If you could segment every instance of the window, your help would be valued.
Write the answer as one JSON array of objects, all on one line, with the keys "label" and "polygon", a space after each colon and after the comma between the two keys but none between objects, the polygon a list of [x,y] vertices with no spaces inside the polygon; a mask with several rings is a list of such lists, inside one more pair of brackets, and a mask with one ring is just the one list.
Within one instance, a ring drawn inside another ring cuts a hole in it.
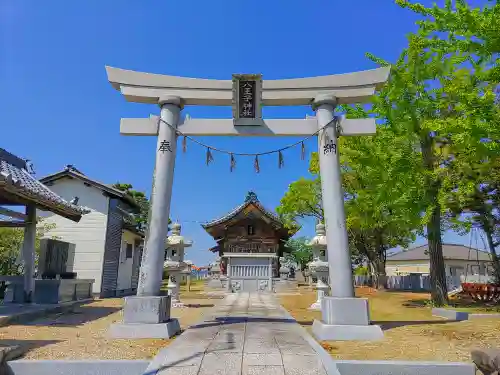
[{"label": "window", "polygon": [[126,259],[129,259],[133,257],[133,245],[127,243],[126,246]]},{"label": "window", "polygon": [[255,230],[253,226],[251,225],[250,224],[247,228],[247,234],[249,235],[253,235],[255,234]]}]

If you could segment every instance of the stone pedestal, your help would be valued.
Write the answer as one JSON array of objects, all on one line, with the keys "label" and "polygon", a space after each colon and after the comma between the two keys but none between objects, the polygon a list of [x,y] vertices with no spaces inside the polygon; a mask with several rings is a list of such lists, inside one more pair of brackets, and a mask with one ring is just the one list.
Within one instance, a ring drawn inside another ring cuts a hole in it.
[{"label": "stone pedestal", "polygon": [[178,320],[171,317],[171,296],[132,296],[124,298],[123,315],[123,323],[118,323],[112,324],[108,333],[111,338],[122,339],[161,338],[165,339],[173,336],[180,332],[180,326]]},{"label": "stone pedestal", "polygon": [[208,288],[221,289],[224,287],[221,279],[217,276],[218,277],[211,277],[207,284],[207,286]]},{"label": "stone pedestal", "polygon": [[322,321],[314,320],[312,330],[315,337],[321,341],[334,341],[355,340],[366,341],[383,339],[383,332],[380,326],[370,324],[369,312],[367,299],[359,298],[349,298],[323,297],[321,306],[322,316]]},{"label": "stone pedestal", "polygon": [[317,294],[317,300],[308,308],[311,310],[321,310],[322,302],[323,298],[328,295],[329,287],[329,286],[322,281],[318,276],[318,281],[316,286]]},{"label": "stone pedestal", "polygon": [[282,267],[279,269],[280,279],[283,280],[288,280],[289,270],[290,269],[286,267]]},{"label": "stone pedestal", "polygon": [[171,296],[171,301],[172,307],[182,307],[184,306],[182,302],[180,300],[180,284],[179,280],[180,276],[180,272],[178,271],[171,271],[170,274],[167,286],[168,291],[170,298]]}]

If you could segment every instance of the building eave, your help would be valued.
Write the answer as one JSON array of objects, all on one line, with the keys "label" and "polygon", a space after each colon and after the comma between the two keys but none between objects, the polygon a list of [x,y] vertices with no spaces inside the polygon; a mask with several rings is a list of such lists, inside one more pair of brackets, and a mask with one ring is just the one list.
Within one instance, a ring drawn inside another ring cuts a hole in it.
[{"label": "building eave", "polygon": [[65,200],[54,192],[34,177],[32,173],[28,172],[27,161],[16,156],[3,149],[0,149],[0,205],[34,205],[39,209],[45,211],[49,211],[76,222],[80,220],[83,215],[90,212],[88,208],[75,205]]},{"label": "building eave", "polygon": [[113,198],[117,198],[123,201],[131,206],[136,210],[140,210],[140,207],[135,200],[127,195],[126,192],[117,189],[90,178],[85,175],[69,170],[64,170],[44,177],[38,180],[44,184],[50,184],[60,179],[67,178],[74,178],[82,181],[94,187],[99,189],[107,194]]}]

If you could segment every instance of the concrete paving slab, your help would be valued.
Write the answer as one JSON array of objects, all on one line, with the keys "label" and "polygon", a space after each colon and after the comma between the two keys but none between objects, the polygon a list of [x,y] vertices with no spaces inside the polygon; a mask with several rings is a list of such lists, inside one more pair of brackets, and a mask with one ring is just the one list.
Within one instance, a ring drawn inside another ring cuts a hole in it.
[{"label": "concrete paving slab", "polygon": [[200,369],[194,366],[190,366],[188,367],[173,367],[161,369],[157,374],[158,375],[198,375]]},{"label": "concrete paving slab", "polygon": [[246,353],[243,357],[243,366],[282,366],[283,364],[282,357],[280,353],[273,354],[263,353]]},{"label": "concrete paving slab", "polygon": [[242,354],[230,353],[207,353],[204,357],[198,375],[241,375],[242,365]]},{"label": "concrete paving slab", "polygon": [[244,348],[244,352],[247,353],[262,353],[264,354],[268,353],[270,354],[275,353],[279,353],[280,351],[277,344],[274,341],[274,343],[266,341],[248,341],[248,339],[245,343]]},{"label": "concrete paving slab", "polygon": [[282,366],[249,366],[247,367],[243,367],[242,371],[242,375],[285,375],[284,370]]},{"label": "concrete paving slab", "polygon": [[288,345],[283,345],[279,346],[279,349],[283,355],[287,354],[296,355],[294,354],[301,355],[315,355],[317,354],[315,350],[309,345],[308,344],[302,345],[298,344],[300,345],[286,344]]},{"label": "concrete paving slab", "polygon": [[322,363],[318,356],[308,356],[293,354],[283,354],[283,364],[286,375],[326,375],[326,373]]},{"label": "concrete paving slab", "polygon": [[226,353],[242,353],[243,351],[243,340],[242,342],[236,343],[216,342],[212,342],[209,346],[207,350],[207,353],[219,352]]},{"label": "concrete paving slab", "polygon": [[[207,316],[207,320],[189,328],[172,343],[158,354],[148,369],[163,368],[158,374],[165,375],[177,374],[186,375],[243,375],[326,375],[325,369],[320,358],[309,342],[305,340],[300,327],[280,306],[273,295],[261,293],[239,293],[230,295]],[[150,375],[155,375],[154,370]],[[214,321],[217,325],[213,326]]]}]

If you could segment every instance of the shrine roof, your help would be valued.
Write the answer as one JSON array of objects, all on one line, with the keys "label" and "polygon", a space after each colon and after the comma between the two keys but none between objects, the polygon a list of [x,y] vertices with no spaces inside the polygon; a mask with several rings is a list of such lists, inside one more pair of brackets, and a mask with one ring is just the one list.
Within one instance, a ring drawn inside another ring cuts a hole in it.
[{"label": "shrine roof", "polygon": [[2,200],[1,204],[23,204],[21,205],[34,204],[38,209],[49,211],[77,222],[80,220],[82,215],[91,212],[87,208],[76,205],[66,201],[34,177],[32,170],[32,164],[27,160],[16,156],[1,148],[0,149],[0,196]]},{"label": "shrine roof", "polygon": [[244,210],[251,205],[255,206],[262,214],[270,219],[281,227],[284,227],[283,223],[277,215],[263,206],[258,199],[256,194],[253,192],[249,192],[246,197],[245,201],[241,204],[225,215],[219,218],[204,224],[201,226],[206,230],[218,226],[227,222],[235,217]]}]

